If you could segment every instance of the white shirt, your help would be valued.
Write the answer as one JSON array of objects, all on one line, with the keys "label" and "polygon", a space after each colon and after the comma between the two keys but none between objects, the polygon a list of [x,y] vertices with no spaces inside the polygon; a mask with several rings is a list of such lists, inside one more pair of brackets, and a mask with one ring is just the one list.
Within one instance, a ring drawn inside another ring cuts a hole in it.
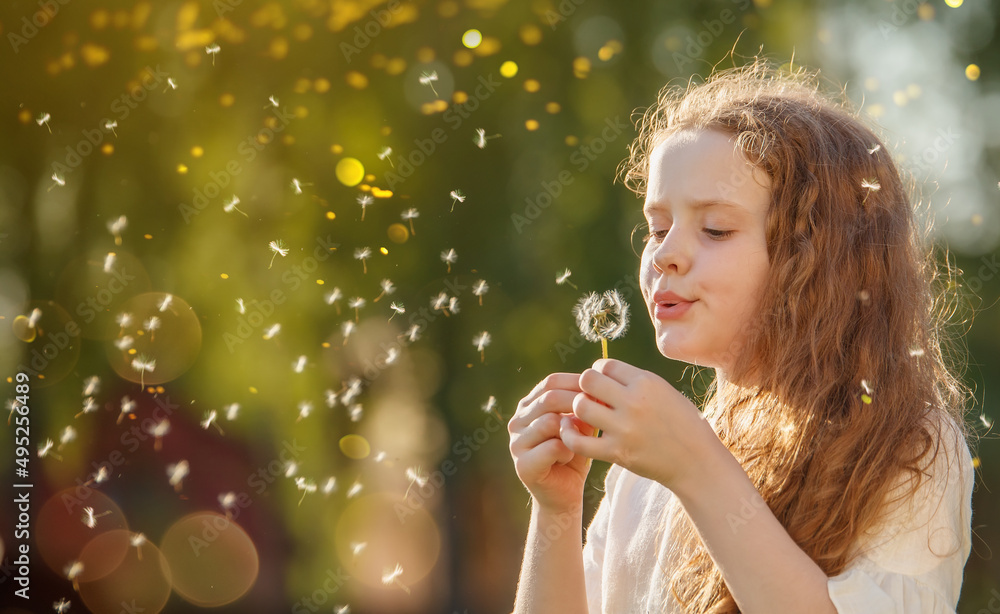
[{"label": "white shirt", "polygon": [[[974,475],[971,455],[964,441],[957,445],[958,439],[946,437],[932,468],[932,478],[924,482],[913,497],[889,511],[878,527],[869,531],[853,549],[858,553],[844,572],[828,579],[828,592],[839,614],[956,614],[964,568],[971,550],[971,503]],[[682,508],[673,493],[657,482],[637,475],[613,464],[605,478],[605,495],[588,529],[583,555],[589,613],[626,614],[659,613],[664,596],[669,594],[666,575],[660,571],[670,550],[666,533],[670,516]]]}]

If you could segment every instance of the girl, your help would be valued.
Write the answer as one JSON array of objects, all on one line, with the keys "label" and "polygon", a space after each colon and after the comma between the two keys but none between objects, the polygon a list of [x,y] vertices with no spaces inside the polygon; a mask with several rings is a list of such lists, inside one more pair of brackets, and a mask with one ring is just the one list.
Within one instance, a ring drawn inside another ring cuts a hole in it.
[{"label": "girl", "polygon": [[[639,269],[641,288],[660,352],[668,358],[715,369],[703,412],[662,378],[618,360],[600,360],[581,374],[555,373],[543,379],[521,402],[509,423],[510,449],[518,476],[532,496],[531,517],[515,612],[599,613],[954,613],[971,544],[972,463],[964,414],[970,394],[946,364],[942,337],[947,318],[934,294],[939,275],[896,166],[881,141],[857,117],[819,95],[813,75],[780,73],[758,59],[746,67],[721,72],[681,93],[667,87],[646,114],[623,168],[627,185],[643,197],[649,230]],[[606,491],[581,548],[583,487],[593,458],[613,463],[606,476]]]}]

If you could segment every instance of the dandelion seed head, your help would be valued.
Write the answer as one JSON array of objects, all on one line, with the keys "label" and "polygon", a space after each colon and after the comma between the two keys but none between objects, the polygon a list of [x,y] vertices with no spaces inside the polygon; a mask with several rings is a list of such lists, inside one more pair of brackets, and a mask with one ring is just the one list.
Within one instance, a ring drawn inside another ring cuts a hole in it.
[{"label": "dandelion seed head", "polygon": [[125,328],[131,325],[133,321],[133,317],[131,313],[127,312],[120,312],[116,317],[116,322],[121,328]]},{"label": "dandelion seed head", "polygon": [[334,287],[331,291],[326,294],[324,298],[325,302],[329,305],[331,305],[343,298],[343,294],[339,287]]},{"label": "dandelion seed head", "polygon": [[450,192],[450,196],[456,201],[461,202],[465,202],[466,196],[460,189],[455,189]]},{"label": "dandelion seed head", "polygon": [[157,316],[152,316],[144,321],[143,327],[147,332],[151,332],[159,329],[161,325],[161,319]]},{"label": "dandelion seed head", "polygon": [[861,181],[861,187],[869,190],[869,192],[872,192],[880,190],[881,186],[877,179],[871,178],[866,178]]},{"label": "dandelion seed head", "polygon": [[401,219],[406,220],[410,220],[415,219],[419,217],[419,213],[418,209],[414,208],[410,208],[401,212]]},{"label": "dandelion seed head", "polygon": [[381,160],[384,160],[389,157],[392,153],[392,148],[387,146],[382,149],[377,153],[377,157]]},{"label": "dandelion seed head", "polygon": [[572,274],[570,269],[566,268],[562,273],[557,274],[556,281],[557,284],[560,285],[564,284],[569,278]]},{"label": "dandelion seed head", "polygon": [[484,331],[473,337],[472,343],[476,346],[478,351],[482,352],[491,342],[491,336],[489,332]]},{"label": "dandelion seed head", "polygon": [[372,253],[370,247],[363,247],[361,248],[356,248],[354,251],[354,259],[359,260],[364,260],[370,258]]},{"label": "dandelion seed head", "polygon": [[363,207],[371,206],[374,202],[374,197],[369,194],[362,194],[357,197],[357,203]]},{"label": "dandelion seed head", "polygon": [[488,283],[484,280],[478,280],[473,286],[472,291],[475,296],[481,296],[488,292],[489,288]]},{"label": "dandelion seed head", "polygon": [[398,314],[402,314],[405,313],[405,308],[402,303],[393,302],[389,305],[391,309]]},{"label": "dandelion seed head", "polygon": [[452,248],[445,251],[441,252],[440,257],[442,261],[449,264],[454,264],[457,260],[457,254],[456,250]]},{"label": "dandelion seed head", "polygon": [[611,340],[616,339],[623,335],[627,328],[629,310],[627,305],[617,290],[609,290],[601,294],[592,292],[580,299],[573,310],[581,334],[589,341],[598,342],[602,339]]},{"label": "dandelion seed head", "polygon": [[125,351],[132,347],[134,342],[134,338],[130,335],[126,335],[118,339],[113,342],[116,347],[121,351]]},{"label": "dandelion seed head", "polygon": [[359,297],[352,297],[348,302],[349,308],[354,309],[360,309],[366,306],[366,299]]},{"label": "dandelion seed head", "polygon": [[281,239],[273,240],[274,241],[269,242],[269,247],[272,252],[283,257],[287,256],[289,250],[286,246]]},{"label": "dandelion seed head", "polygon": [[388,279],[384,279],[380,282],[380,286],[384,294],[390,294],[394,293],[396,288],[391,280]]}]

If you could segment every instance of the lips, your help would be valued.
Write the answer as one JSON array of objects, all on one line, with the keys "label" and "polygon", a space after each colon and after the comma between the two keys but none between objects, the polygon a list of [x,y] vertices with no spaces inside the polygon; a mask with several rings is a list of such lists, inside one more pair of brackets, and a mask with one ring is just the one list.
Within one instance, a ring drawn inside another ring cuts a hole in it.
[{"label": "lips", "polygon": [[690,303],[695,301],[686,298],[671,291],[662,291],[654,293],[653,298],[655,304],[669,307],[681,303]]}]

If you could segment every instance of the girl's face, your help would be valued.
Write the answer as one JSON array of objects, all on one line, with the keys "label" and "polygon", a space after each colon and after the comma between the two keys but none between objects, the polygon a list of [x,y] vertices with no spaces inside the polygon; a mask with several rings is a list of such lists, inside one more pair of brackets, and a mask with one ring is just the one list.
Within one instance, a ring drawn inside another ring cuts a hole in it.
[{"label": "girl's face", "polygon": [[742,348],[746,324],[757,305],[769,266],[765,237],[765,220],[770,201],[770,181],[764,172],[750,164],[729,134],[714,130],[689,130],[675,133],[656,146],[651,156],[644,213],[649,226],[649,237],[642,254],[640,285],[655,331],[658,348],[668,358],[727,371]]}]

